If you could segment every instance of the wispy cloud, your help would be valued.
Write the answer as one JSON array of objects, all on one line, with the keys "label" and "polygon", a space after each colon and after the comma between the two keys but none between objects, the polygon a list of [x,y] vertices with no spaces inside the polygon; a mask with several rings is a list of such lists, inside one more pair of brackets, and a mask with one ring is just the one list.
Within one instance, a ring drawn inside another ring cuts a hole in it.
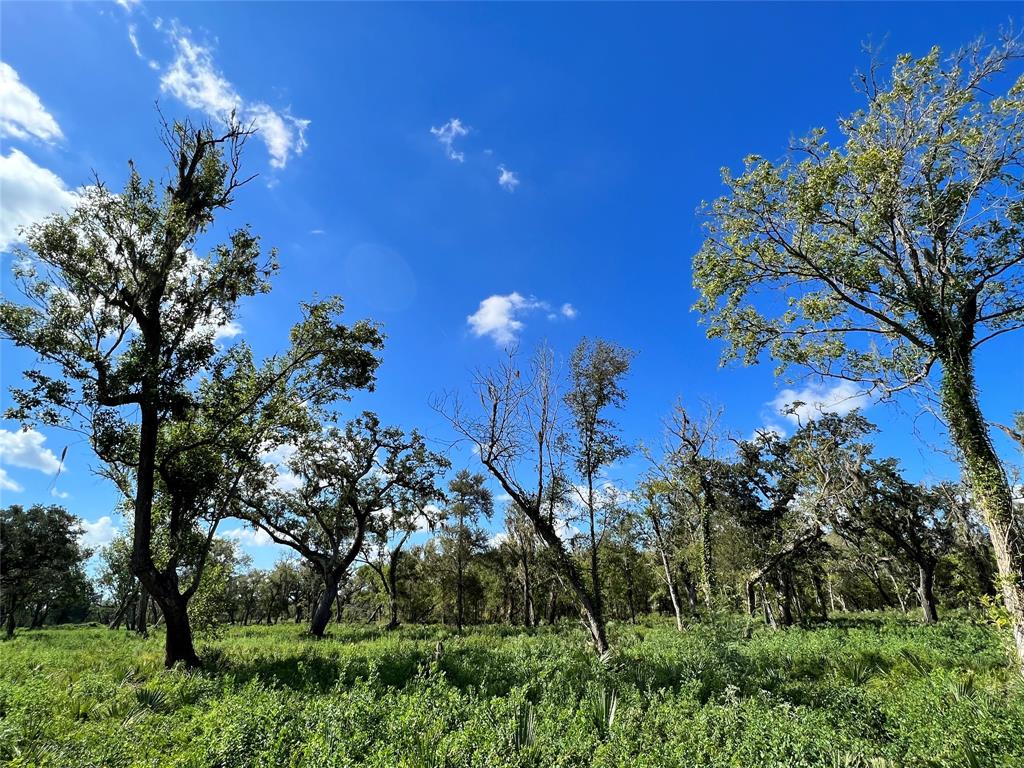
[{"label": "wispy cloud", "polygon": [[15,70],[8,64],[0,61],[0,136],[23,140],[34,138],[51,144],[63,138],[63,134],[56,120],[43,105],[37,94],[24,84]]},{"label": "wispy cloud", "polygon": [[463,152],[456,150],[455,145],[456,140],[467,135],[469,131],[458,118],[452,118],[440,127],[431,127],[430,131],[444,148],[446,156],[448,159],[458,162],[464,162],[465,157]]},{"label": "wispy cloud", "polygon": [[561,308],[560,312],[562,316],[568,319],[575,319],[578,313],[575,307],[570,303],[564,303]]},{"label": "wispy cloud", "polygon": [[292,155],[301,155],[307,146],[305,135],[310,120],[293,117],[287,109],[279,111],[263,102],[247,102],[240,95],[234,86],[220,71],[215,64],[211,48],[192,39],[190,30],[177,23],[172,23],[169,33],[175,52],[175,58],[161,76],[161,90],[173,96],[190,108],[200,110],[213,119],[226,120],[233,112],[242,123],[251,123],[258,131],[257,136],[266,144],[272,168],[285,168]]},{"label": "wispy cloud", "polygon": [[520,181],[516,173],[502,164],[498,166],[499,175],[497,184],[507,191],[514,192]]},{"label": "wispy cloud", "polygon": [[4,468],[0,466],[0,490],[15,493],[23,491],[23,486],[11,479]]}]

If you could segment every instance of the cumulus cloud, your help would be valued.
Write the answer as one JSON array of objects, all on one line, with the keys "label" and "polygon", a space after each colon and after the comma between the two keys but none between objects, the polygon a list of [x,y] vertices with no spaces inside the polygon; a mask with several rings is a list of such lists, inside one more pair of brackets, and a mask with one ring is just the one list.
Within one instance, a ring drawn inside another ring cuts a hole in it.
[{"label": "cumulus cloud", "polygon": [[503,165],[498,165],[499,174],[498,179],[498,184],[504,189],[510,192],[514,192],[515,188],[519,185],[520,181],[516,173]]},{"label": "cumulus cloud", "polygon": [[83,531],[79,538],[79,543],[86,548],[93,549],[108,545],[118,533],[119,529],[114,526],[111,516],[103,516],[94,522],[82,521],[82,527]]},{"label": "cumulus cloud", "polygon": [[200,110],[213,119],[226,120],[233,111],[242,123],[251,123],[258,131],[257,136],[266,144],[270,158],[270,165],[275,168],[284,168],[292,155],[300,155],[308,145],[304,134],[311,121],[292,116],[288,110],[278,111],[263,102],[246,102],[231,83],[217,68],[210,48],[194,41],[189,30],[174,22],[169,33],[175,52],[175,59],[161,76],[161,90],[173,96],[190,108]]},{"label": "cumulus cloud", "polygon": [[518,317],[531,310],[544,308],[545,304],[533,298],[527,298],[515,291],[507,295],[492,295],[481,301],[477,311],[466,318],[473,334],[478,337],[489,336],[500,346],[505,346],[515,341],[524,324]]},{"label": "cumulus cloud", "polygon": [[447,159],[462,163],[465,158],[464,153],[455,149],[455,144],[456,140],[467,135],[469,131],[458,118],[452,118],[440,127],[431,127],[430,131],[444,148]]},{"label": "cumulus cloud", "polygon": [[247,527],[240,527],[235,529],[223,530],[218,534],[223,538],[236,541],[240,544],[257,547],[268,546],[274,544],[272,538],[262,529],[255,529]]},{"label": "cumulus cloud", "polygon": [[50,475],[56,474],[61,468],[61,462],[52,451],[44,446],[46,437],[34,429],[12,431],[0,428],[0,462],[17,467],[35,470]]},{"label": "cumulus cloud", "polygon": [[0,250],[7,251],[21,240],[20,230],[56,212],[65,211],[75,205],[78,199],[75,193],[69,190],[61,179],[51,171],[37,165],[21,151],[12,148],[7,156],[0,155],[0,187],[4,191],[0,198]]},{"label": "cumulus cloud", "polygon": [[17,72],[8,64],[0,62],[0,136],[24,140],[34,138],[50,143],[63,139],[63,134],[57,122],[42,104],[38,96],[21,81]]},{"label": "cumulus cloud", "polygon": [[471,331],[476,337],[489,336],[499,347],[508,345],[516,341],[520,331],[526,326],[522,319],[527,314],[534,311],[543,311],[549,321],[558,320],[560,316],[569,319],[576,318],[577,312],[571,304],[565,303],[556,311],[548,302],[531,297],[526,297],[515,291],[506,295],[495,294],[481,301],[477,311],[467,317],[467,322]]},{"label": "cumulus cloud", "polygon": [[[783,389],[768,404],[772,409],[793,424],[805,424],[827,413],[845,415],[858,408],[867,408],[871,403],[870,395],[852,382],[840,380],[833,383],[823,382],[810,384],[800,389]],[[771,428],[778,430],[772,423]]]}]

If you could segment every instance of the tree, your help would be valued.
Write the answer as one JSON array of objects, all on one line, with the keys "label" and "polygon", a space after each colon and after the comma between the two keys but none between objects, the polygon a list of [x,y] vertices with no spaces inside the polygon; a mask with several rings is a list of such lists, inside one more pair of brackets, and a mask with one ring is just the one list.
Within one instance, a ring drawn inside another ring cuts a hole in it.
[{"label": "tree", "polygon": [[[674,516],[681,521],[686,519],[690,511],[695,512],[695,528],[700,558],[700,581],[708,610],[713,610],[717,588],[714,554],[713,518],[718,510],[718,480],[721,464],[715,455],[721,411],[706,407],[704,417],[698,421],[691,417],[681,405],[677,404],[668,425],[668,432],[672,442],[665,451],[663,458],[654,462],[654,476],[647,490],[665,495],[665,501],[673,508]],[[658,505],[647,507],[648,516],[659,511]]]},{"label": "tree", "polygon": [[399,566],[405,546],[416,531],[435,528],[440,521],[440,512],[435,503],[441,500],[442,492],[427,478],[427,474],[440,475],[449,465],[447,459],[424,451],[422,458],[427,462],[435,465],[432,469],[425,466],[419,468],[424,471],[420,482],[414,483],[411,488],[396,487],[389,496],[388,506],[378,512],[370,525],[370,535],[366,538],[364,560],[379,577],[388,597],[390,615],[387,629],[392,630],[399,628],[398,595]]},{"label": "tree", "polygon": [[939,403],[975,500],[985,516],[995,551],[1004,602],[1011,616],[1019,661],[1024,666],[1024,532],[1012,503],[1010,487],[979,406],[974,366],[976,350],[990,340],[1024,326],[1024,177],[1018,171],[1024,159],[1024,77],[1008,83],[1001,78],[1024,51],[1015,37],[991,47],[977,42],[943,62],[938,48],[919,59],[900,55],[887,82],[880,81],[874,70],[861,78],[867,106],[838,123],[843,143],[832,145],[821,128],[796,144],[794,156],[775,163],[752,155],[739,176],[723,173],[728,192],[708,208],[707,237],[693,263],[694,285],[702,294],[696,306],[709,322],[709,337],[727,340],[726,357],[753,363],[766,351],[783,367],[801,366],[821,375],[862,383],[884,395],[926,384],[939,369]]},{"label": "tree", "polygon": [[509,353],[508,360],[493,370],[478,373],[473,387],[483,413],[474,416],[457,395],[445,397],[434,406],[446,417],[458,433],[473,444],[483,465],[533,525],[548,552],[552,570],[568,583],[580,606],[595,649],[601,655],[609,649],[605,626],[592,580],[584,575],[561,533],[565,528],[564,512],[570,502],[572,490],[568,480],[564,450],[565,442],[559,410],[560,400],[551,349],[540,347],[526,372],[519,368],[514,351]]},{"label": "tree", "polygon": [[[176,439],[174,423],[186,423],[197,403],[190,385],[203,374],[218,370],[216,330],[234,319],[239,298],[269,291],[269,279],[277,268],[275,252],[263,255],[258,238],[245,226],[230,233],[227,242],[203,250],[210,227],[248,179],[240,177],[240,156],[251,131],[232,120],[224,134],[183,122],[165,126],[164,141],[171,157],[171,175],[159,196],[154,182],[144,182],[132,163],[126,187],[115,195],[98,179],[70,214],[53,216],[26,231],[29,250],[22,253],[14,272],[28,303],[0,302],[0,332],[19,346],[30,347],[49,368],[25,371],[28,388],[11,390],[15,405],[8,415],[21,420],[69,426],[85,433],[102,458],[118,447],[118,461],[129,467],[133,518],[132,571],[161,608],[167,623],[165,663],[198,664],[187,619],[187,596],[180,592],[174,570],[159,562],[158,542],[161,513],[155,506],[162,443]],[[234,403],[235,413],[221,411],[216,423],[227,426],[276,390],[282,376],[295,376],[298,390],[314,395],[370,385],[378,362],[372,353],[381,343],[379,331],[367,322],[348,328],[339,323],[340,300],[305,306],[305,317],[292,332],[292,352],[275,366],[278,374],[259,378],[268,389],[252,391]],[[192,447],[186,440],[170,453],[192,460],[208,436]]]},{"label": "tree", "polygon": [[463,468],[449,484],[449,519],[453,522],[444,528],[443,538],[455,564],[456,588],[456,626],[461,631],[465,622],[465,571],[468,560],[480,546],[481,537],[476,526],[481,517],[489,520],[493,513],[493,500],[491,492],[485,485],[486,479],[483,475],[471,473]]},{"label": "tree", "polygon": [[341,581],[361,551],[375,518],[392,505],[400,491],[419,499],[437,496],[436,479],[447,467],[447,460],[428,450],[422,436],[416,430],[407,435],[397,428],[381,426],[377,415],[367,412],[340,428],[334,427],[308,432],[297,438],[296,450],[288,462],[288,469],[300,479],[300,487],[286,492],[267,487],[247,497],[247,520],[267,533],[277,543],[292,548],[316,568],[323,581],[323,592],[312,616],[309,631],[315,637],[322,637],[330,620]]},{"label": "tree", "polygon": [[79,546],[78,539],[82,531],[80,521],[61,507],[35,504],[27,509],[19,505],[12,505],[0,510],[0,591],[2,595],[6,637],[14,636],[18,610],[30,602],[35,602],[44,612],[49,598],[65,584],[84,581],[83,563],[92,553]]},{"label": "tree", "polygon": [[875,459],[868,456],[873,447],[863,440],[876,428],[856,411],[848,415],[826,414],[802,428],[793,439],[805,463],[813,467],[812,474],[819,485],[828,485],[830,476],[839,480],[832,485],[830,521],[837,532],[849,539],[860,540],[870,530],[888,539],[888,551],[896,550],[907,556],[918,570],[919,580],[917,591],[925,622],[932,623],[938,620],[937,602],[934,593],[935,572],[941,558],[953,548],[953,516],[947,504],[955,499],[941,489],[933,489],[911,483],[901,476],[896,459]]},{"label": "tree", "polygon": [[581,483],[575,486],[576,494],[584,509],[588,535],[589,567],[595,619],[603,627],[605,621],[599,563],[599,514],[607,517],[610,499],[597,486],[603,472],[616,461],[629,456],[630,450],[622,441],[615,424],[607,416],[608,409],[621,409],[627,396],[621,382],[629,370],[633,353],[616,345],[599,339],[592,341],[583,338],[574,350],[569,361],[570,387],[564,398],[570,414],[573,430],[567,440],[568,451]]}]

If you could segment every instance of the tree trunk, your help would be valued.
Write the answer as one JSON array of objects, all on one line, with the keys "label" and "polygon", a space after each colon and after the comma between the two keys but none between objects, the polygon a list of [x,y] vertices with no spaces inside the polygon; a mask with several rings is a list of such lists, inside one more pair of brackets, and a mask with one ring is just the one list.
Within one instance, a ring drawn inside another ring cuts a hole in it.
[{"label": "tree trunk", "polygon": [[[712,535],[712,526],[710,502],[706,502],[702,507],[700,527],[701,533],[701,585],[705,595],[706,604],[709,611],[713,611],[715,599],[714,594],[716,590],[716,577],[714,567],[714,561]],[[705,496],[708,500],[713,498],[713,489],[705,488]]]},{"label": "tree trunk", "polygon": [[659,547],[659,553],[662,563],[664,575],[670,598],[673,609],[677,631],[682,632],[683,628],[681,612],[681,608],[673,574],[667,555],[663,547]]},{"label": "tree trunk", "polygon": [[137,633],[144,637],[148,637],[148,630],[147,626],[149,603],[149,593],[143,588],[140,593],[137,608],[135,626]]},{"label": "tree trunk", "polygon": [[1016,648],[1018,665],[1024,672],[1024,526],[1015,518],[1010,487],[1006,475],[992,444],[987,426],[979,407],[968,339],[961,347],[942,356],[943,377],[940,389],[942,408],[954,443],[961,453],[966,478],[975,500],[985,519],[995,553],[1004,603],[1013,625],[1012,633]]},{"label": "tree trunk", "polygon": [[593,474],[588,474],[588,500],[590,543],[590,565],[591,595],[586,595],[585,590],[578,588],[587,618],[595,648],[598,654],[603,654],[608,650],[603,601],[599,568],[599,558],[595,514],[595,501],[593,486]]},{"label": "tree trunk", "polygon": [[919,564],[919,578],[918,595],[922,610],[925,624],[932,624],[938,621],[937,605],[933,590],[935,568],[936,566],[934,562]]},{"label": "tree trunk", "polygon": [[108,624],[108,628],[112,630],[117,629],[124,618],[132,598],[132,595],[127,595],[122,601]]},{"label": "tree trunk", "polygon": [[[397,573],[400,554],[397,549],[392,555],[388,575],[388,593],[389,599],[390,619],[386,628],[389,630],[394,630],[398,628],[400,624],[398,616]],[[459,628],[461,632],[462,618],[460,615],[460,624]]]},{"label": "tree trunk", "polygon": [[747,613],[748,617],[753,617],[756,608],[755,585],[753,581],[747,581],[745,584],[745,590]]},{"label": "tree trunk", "polygon": [[325,630],[331,618],[335,600],[338,594],[340,577],[330,573],[325,575],[324,590],[312,616],[309,633],[316,638],[323,638]]},{"label": "tree trunk", "polygon": [[788,627],[794,625],[794,620],[792,608],[792,602],[793,594],[791,577],[788,572],[780,574],[779,584],[781,592],[780,599],[780,619],[782,626]]},{"label": "tree trunk", "polygon": [[16,621],[16,614],[17,602],[13,594],[9,599],[7,608],[7,612],[5,624],[5,635],[7,639],[11,639],[15,635]]},{"label": "tree trunk", "polygon": [[524,545],[522,561],[523,577],[523,606],[524,626],[530,627],[534,625],[536,621],[532,592],[531,580],[529,564],[529,553]]},{"label": "tree trunk", "polygon": [[161,606],[166,625],[165,666],[169,669],[179,662],[190,668],[200,667],[200,661],[194,649],[192,633],[187,613],[187,602],[180,598],[176,600],[164,601]]},{"label": "tree trunk", "polygon": [[456,551],[457,581],[456,588],[456,622],[458,631],[461,633],[464,625],[465,616],[464,599],[464,575],[463,548],[465,541],[466,533],[464,529],[463,515],[460,512],[458,520]]},{"label": "tree trunk", "polygon": [[825,596],[822,583],[821,573],[816,570],[812,572],[812,582],[819,611],[821,620],[828,621],[828,603]]}]

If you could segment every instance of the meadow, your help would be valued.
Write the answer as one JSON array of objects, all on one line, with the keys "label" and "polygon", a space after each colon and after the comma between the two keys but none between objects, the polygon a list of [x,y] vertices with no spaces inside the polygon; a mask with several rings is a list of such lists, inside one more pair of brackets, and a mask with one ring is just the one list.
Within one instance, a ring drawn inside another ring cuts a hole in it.
[{"label": "meadow", "polygon": [[928,627],[900,614],[841,614],[827,624],[776,631],[757,626],[748,640],[744,621],[728,616],[689,626],[681,633],[662,621],[611,626],[613,652],[602,659],[587,649],[583,630],[571,624],[529,630],[507,627],[474,627],[460,635],[442,626],[409,626],[390,633],[374,626],[336,625],[325,640],[310,639],[295,623],[230,628],[200,644],[204,665],[201,670],[163,669],[162,637],[158,629],[146,638],[93,625],[24,631],[0,647],[0,759],[10,766],[408,766],[829,766],[1024,766],[1024,681],[1008,666],[1005,638],[994,628],[964,615]]}]

